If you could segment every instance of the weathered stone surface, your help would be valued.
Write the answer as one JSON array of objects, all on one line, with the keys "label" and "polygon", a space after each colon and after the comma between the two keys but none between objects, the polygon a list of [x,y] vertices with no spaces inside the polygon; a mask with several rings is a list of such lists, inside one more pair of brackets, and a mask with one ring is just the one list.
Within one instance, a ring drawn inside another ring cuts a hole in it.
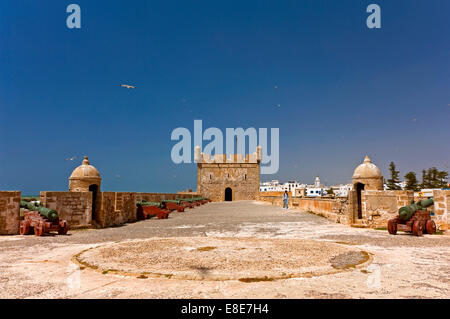
[{"label": "weathered stone surface", "polygon": [[84,227],[90,226],[92,222],[92,192],[64,192],[42,191],[40,194],[40,200],[45,207],[56,210],[60,218],[66,220],[71,228]]},{"label": "weathered stone surface", "polygon": [[434,219],[438,229],[442,231],[446,231],[449,229],[450,217],[450,190],[434,190],[433,193],[434,202],[435,202],[434,208],[435,214],[432,219]]},{"label": "weathered stone surface", "polygon": [[99,194],[100,209],[99,207],[98,215],[96,215],[96,221],[102,228],[106,227],[117,226],[125,223],[137,221],[136,212],[136,193],[126,192],[103,192]]},{"label": "weathered stone surface", "polygon": [[0,191],[0,235],[15,235],[19,233],[20,215],[20,204],[21,192],[17,191]]},{"label": "weathered stone surface", "polygon": [[[350,224],[349,211],[349,205],[348,200],[344,199],[315,198],[301,198],[291,197],[289,200],[289,207],[296,210],[313,213],[331,220],[337,223]],[[258,200],[271,203],[272,205],[283,206],[282,198],[282,194],[277,196],[271,195],[267,195],[264,193],[259,193]]]}]

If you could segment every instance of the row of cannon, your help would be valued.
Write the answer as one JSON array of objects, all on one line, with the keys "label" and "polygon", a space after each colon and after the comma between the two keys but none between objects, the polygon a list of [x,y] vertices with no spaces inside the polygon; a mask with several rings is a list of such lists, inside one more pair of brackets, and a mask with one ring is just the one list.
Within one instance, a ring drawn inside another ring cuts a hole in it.
[{"label": "row of cannon", "polygon": [[[40,204],[26,201],[20,201],[21,212],[23,213],[23,219],[20,223],[20,227],[19,231],[21,235],[29,235],[34,233],[37,236],[41,236],[47,233],[56,232],[61,235],[67,234],[69,227],[67,221],[59,218],[57,211],[44,207]],[[192,208],[211,202],[208,198],[200,197],[195,198],[170,200],[165,200],[158,202],[154,202],[142,201],[137,203],[137,220],[144,220],[152,217],[156,217],[159,219],[167,219],[170,213],[174,211],[180,212],[184,212],[186,208]]]},{"label": "row of cannon", "polygon": [[137,203],[137,220],[144,220],[149,218],[156,217],[159,219],[167,219],[170,213],[174,211],[180,212],[184,212],[188,208],[193,208],[197,206],[203,205],[211,201],[207,198],[201,197],[195,198],[187,198],[171,200],[164,200],[157,202],[141,201]]}]

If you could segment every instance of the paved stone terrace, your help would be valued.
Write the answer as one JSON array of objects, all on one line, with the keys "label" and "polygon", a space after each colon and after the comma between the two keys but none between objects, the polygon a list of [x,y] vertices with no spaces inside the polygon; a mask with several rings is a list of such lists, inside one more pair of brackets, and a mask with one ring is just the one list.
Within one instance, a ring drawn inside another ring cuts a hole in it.
[{"label": "paved stone terrace", "polygon": [[[212,203],[181,213],[173,213],[168,220],[148,220],[110,229],[72,231],[69,236],[49,236],[40,238],[33,236],[0,236],[0,298],[448,298],[450,294],[450,235],[426,235],[420,238],[405,234],[391,236],[385,231],[355,228],[333,223],[319,216],[292,210],[287,211],[271,205],[250,201],[226,203]],[[87,249],[107,244],[156,237],[201,237],[208,243],[208,237],[225,237],[291,238],[329,242],[366,251],[372,255],[372,262],[363,268],[356,269],[352,268],[339,273],[308,278],[298,278],[248,283],[235,280],[221,281],[200,281],[158,278],[139,278],[99,272],[82,266],[81,271],[73,261],[74,256]]]}]

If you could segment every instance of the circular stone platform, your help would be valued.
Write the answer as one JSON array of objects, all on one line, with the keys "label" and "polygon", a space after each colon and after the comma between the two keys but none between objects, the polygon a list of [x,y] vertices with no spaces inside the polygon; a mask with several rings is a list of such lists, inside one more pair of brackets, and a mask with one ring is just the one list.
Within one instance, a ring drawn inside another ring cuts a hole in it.
[{"label": "circular stone platform", "polygon": [[155,277],[162,277],[192,280],[239,280],[244,282],[267,281],[278,279],[315,276],[343,271],[348,268],[367,262],[370,258],[368,254],[355,248],[328,242],[294,239],[234,238],[190,237],[188,238],[159,238],[110,244],[85,251],[76,256],[76,260],[83,265],[100,271],[104,274],[113,273],[136,276],[140,278]]}]

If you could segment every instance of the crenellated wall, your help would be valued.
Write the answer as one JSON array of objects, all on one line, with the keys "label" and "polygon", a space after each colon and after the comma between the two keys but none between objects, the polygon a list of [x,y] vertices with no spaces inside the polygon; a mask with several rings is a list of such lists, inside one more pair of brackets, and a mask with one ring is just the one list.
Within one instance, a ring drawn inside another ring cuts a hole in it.
[{"label": "crenellated wall", "polygon": [[103,228],[108,227],[121,225],[127,223],[137,221],[136,210],[136,193],[126,192],[102,192],[98,194],[97,201],[98,209],[95,215],[95,220],[99,227]]},{"label": "crenellated wall", "polygon": [[435,202],[434,206],[434,210],[435,214],[433,217],[437,226],[437,228],[443,231],[448,231],[450,222],[450,190],[434,190],[433,193],[434,202]]},{"label": "crenellated wall", "polygon": [[164,200],[174,200],[178,198],[191,198],[200,197],[200,195],[193,193],[185,194],[187,193],[136,193],[136,201],[143,201],[158,202]]},{"label": "crenellated wall", "polygon": [[0,191],[0,235],[14,235],[19,234],[20,214],[20,207],[21,191]]},{"label": "crenellated wall", "polygon": [[[332,199],[322,198],[302,198],[294,197],[289,199],[290,208],[319,215],[338,223],[353,225],[360,227],[381,228],[386,228],[388,220],[397,217],[399,208],[410,204],[414,197],[414,191],[374,190],[361,191],[361,208],[362,218],[358,219],[358,204],[356,200],[356,195],[352,191],[348,199],[344,198],[336,198]],[[427,209],[435,212],[431,217],[436,223],[438,231],[447,231],[450,219],[450,190],[434,190],[434,197],[435,205]],[[282,207],[282,194],[272,195],[268,195],[260,192],[258,200]]]},{"label": "crenellated wall", "polygon": [[[137,221],[136,210],[136,202],[144,200],[158,202],[166,199],[169,200],[179,198],[189,198],[198,197],[197,194],[151,193],[117,192],[99,192],[97,194],[94,206],[92,192],[61,192],[43,191],[40,195],[40,200],[44,206],[57,211],[61,219],[65,219],[71,228],[94,227],[103,228],[121,225],[127,223]],[[93,207],[95,210],[93,214]]]},{"label": "crenellated wall", "polygon": [[388,220],[397,217],[399,208],[410,204],[414,197],[414,191],[390,190],[367,190],[361,192],[362,210],[362,218],[360,221],[364,226],[376,228],[378,227],[383,228],[387,227]]},{"label": "crenellated wall", "polygon": [[[321,198],[305,198],[289,197],[289,204],[290,208],[319,215],[338,223],[347,224],[351,223],[349,216],[349,205],[347,199]],[[283,205],[282,198],[282,194],[274,196],[263,193],[259,193],[259,200],[265,202],[282,207]]]},{"label": "crenellated wall", "polygon": [[47,208],[56,210],[60,218],[66,220],[68,223],[70,228],[75,228],[91,226],[92,218],[92,192],[65,192],[43,191],[40,194],[40,202]]}]

